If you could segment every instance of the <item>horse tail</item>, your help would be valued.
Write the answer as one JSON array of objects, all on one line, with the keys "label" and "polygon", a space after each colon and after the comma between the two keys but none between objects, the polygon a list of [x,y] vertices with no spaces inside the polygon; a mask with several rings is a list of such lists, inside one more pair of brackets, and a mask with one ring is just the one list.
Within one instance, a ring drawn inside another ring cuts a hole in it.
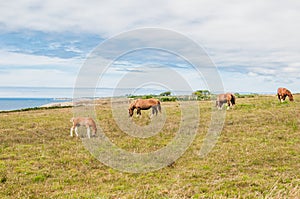
[{"label": "horse tail", "polygon": [[158,101],[158,105],[157,106],[160,113],[161,113],[161,105],[160,101]]},{"label": "horse tail", "polygon": [[235,105],[236,98],[232,93],[231,95],[231,101],[232,105]]}]

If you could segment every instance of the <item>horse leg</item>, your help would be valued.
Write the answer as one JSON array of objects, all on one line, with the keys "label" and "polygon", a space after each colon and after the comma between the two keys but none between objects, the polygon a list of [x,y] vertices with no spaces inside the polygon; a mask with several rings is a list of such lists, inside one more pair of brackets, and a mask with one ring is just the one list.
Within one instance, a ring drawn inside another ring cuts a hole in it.
[{"label": "horse leg", "polygon": [[219,100],[217,103],[217,106],[218,110],[221,110],[222,106],[222,104]]},{"label": "horse leg", "polygon": [[158,113],[158,111],[157,106],[153,106],[153,116],[154,114],[157,115]]},{"label": "horse leg", "polygon": [[137,117],[140,117],[141,115],[141,109],[139,108],[137,108]]},{"label": "horse leg", "polygon": [[76,126],[75,129],[75,133],[78,138],[78,126]]},{"label": "horse leg", "polygon": [[277,95],[279,101],[281,102],[281,98],[279,92]]},{"label": "horse leg", "polygon": [[152,113],[150,117],[151,118],[155,115],[153,114],[157,115],[158,112],[157,107],[158,106],[152,106]]},{"label": "horse leg", "polygon": [[73,132],[74,126],[72,126],[70,130],[70,136],[73,137]]},{"label": "horse leg", "polygon": [[285,101],[283,100],[283,96],[282,95],[278,95],[278,98],[280,101],[281,102]]},{"label": "horse leg", "polygon": [[215,105],[219,110],[219,103],[217,99]]},{"label": "horse leg", "polygon": [[227,110],[229,110],[231,105],[229,99],[227,102],[228,107],[227,105]]},{"label": "horse leg", "polygon": [[223,106],[223,103],[219,101],[218,104],[218,109],[221,110],[222,110]]},{"label": "horse leg", "polygon": [[90,140],[90,128],[87,124],[86,129],[87,127],[87,135]]},{"label": "horse leg", "polygon": [[152,118],[155,112],[155,107],[153,105],[152,108],[150,109],[152,109],[150,114],[150,118]]},{"label": "horse leg", "polygon": [[226,102],[221,102],[220,109],[221,110],[222,110],[225,103]]},{"label": "horse leg", "polygon": [[230,102],[227,102],[227,108],[225,109],[229,110],[230,108]]}]

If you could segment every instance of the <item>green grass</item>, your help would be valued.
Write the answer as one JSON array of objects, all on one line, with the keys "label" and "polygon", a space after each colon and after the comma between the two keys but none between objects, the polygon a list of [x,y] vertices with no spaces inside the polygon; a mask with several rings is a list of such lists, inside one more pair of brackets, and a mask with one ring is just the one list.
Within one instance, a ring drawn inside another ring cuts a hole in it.
[{"label": "green grass", "polygon": [[[226,112],[226,119],[222,132],[216,145],[206,158],[199,158],[198,154],[209,125],[211,114],[211,102],[202,101],[198,102],[200,109],[199,126],[196,137],[192,144],[182,157],[178,159],[172,167],[166,167],[157,171],[137,174],[120,172],[103,164],[93,157],[83,145],[80,139],[68,136],[71,125],[69,121],[72,116],[72,108],[47,109],[0,113],[0,198],[285,198],[295,198],[300,197],[300,134],[299,129],[300,117],[300,95],[295,95],[295,102],[279,103],[275,96],[255,96],[251,98],[238,98],[236,106]],[[141,153],[156,150],[167,145],[174,136],[179,127],[181,115],[178,102],[163,102],[162,107],[167,117],[163,127],[160,132],[150,138],[143,139],[130,137],[118,127],[112,116],[108,103],[104,103],[96,108],[101,127],[108,137],[118,146],[129,151]],[[133,118],[135,125],[144,126],[151,123],[148,113],[144,111],[141,119]]]}]

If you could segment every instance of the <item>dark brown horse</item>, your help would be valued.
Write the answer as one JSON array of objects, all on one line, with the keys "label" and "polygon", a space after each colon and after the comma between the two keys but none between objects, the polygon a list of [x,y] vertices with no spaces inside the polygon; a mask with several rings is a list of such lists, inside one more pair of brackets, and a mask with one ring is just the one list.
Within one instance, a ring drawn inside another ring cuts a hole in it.
[{"label": "dark brown horse", "polygon": [[151,108],[152,108],[152,115],[156,114],[157,116],[158,110],[161,114],[161,104],[159,100],[151,98],[152,99],[137,99],[133,101],[130,105],[128,111],[129,109],[129,116],[132,117],[134,113],[134,109],[137,109],[137,114],[138,116],[141,115],[141,110],[147,110]]},{"label": "dark brown horse", "polygon": [[228,93],[224,94],[220,94],[217,96],[216,105],[219,109],[223,109],[222,108],[225,103],[227,103],[228,107],[226,108],[228,109],[231,107],[229,106],[234,106],[235,104],[235,100],[236,102],[235,96],[231,93]]},{"label": "dark brown horse", "polygon": [[293,100],[293,96],[292,94],[288,89],[284,88],[278,88],[277,90],[277,94],[278,98],[281,102],[285,101],[286,97],[288,96],[290,101],[295,101]]}]

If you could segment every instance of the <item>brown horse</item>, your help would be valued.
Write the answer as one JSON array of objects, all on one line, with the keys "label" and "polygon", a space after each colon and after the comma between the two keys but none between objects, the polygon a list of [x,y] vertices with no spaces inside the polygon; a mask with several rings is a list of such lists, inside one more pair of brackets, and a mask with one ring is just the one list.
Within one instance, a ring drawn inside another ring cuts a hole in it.
[{"label": "brown horse", "polygon": [[224,94],[220,94],[217,96],[216,105],[219,109],[222,109],[223,106],[226,102],[228,105],[227,109],[231,108],[230,107],[230,106],[234,106],[235,104],[235,100],[236,102],[235,96],[231,93],[228,93]]},{"label": "brown horse", "polygon": [[286,97],[288,96],[290,101],[295,101],[293,100],[293,96],[292,94],[288,89],[284,88],[278,88],[277,90],[277,94],[278,98],[281,102],[285,101]]},{"label": "brown horse", "polygon": [[134,113],[134,109],[137,109],[137,115],[140,116],[141,114],[141,110],[147,110],[151,108],[152,108],[152,115],[156,114],[157,116],[158,110],[161,114],[161,104],[159,100],[151,98],[152,99],[138,99],[133,101],[130,105],[128,111],[129,109],[129,116],[132,117]]}]

